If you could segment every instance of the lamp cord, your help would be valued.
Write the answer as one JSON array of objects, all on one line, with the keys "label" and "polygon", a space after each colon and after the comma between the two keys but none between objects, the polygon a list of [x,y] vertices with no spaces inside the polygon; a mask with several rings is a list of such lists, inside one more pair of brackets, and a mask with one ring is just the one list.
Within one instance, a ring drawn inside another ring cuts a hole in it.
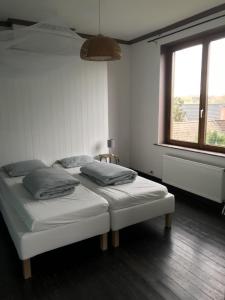
[{"label": "lamp cord", "polygon": [[100,0],[99,1],[98,5],[99,3],[99,18],[98,22],[99,20],[98,25],[98,33],[101,34],[100,30],[101,26],[99,25],[101,25],[100,12],[101,12],[100,5],[100,3],[101,5]]}]

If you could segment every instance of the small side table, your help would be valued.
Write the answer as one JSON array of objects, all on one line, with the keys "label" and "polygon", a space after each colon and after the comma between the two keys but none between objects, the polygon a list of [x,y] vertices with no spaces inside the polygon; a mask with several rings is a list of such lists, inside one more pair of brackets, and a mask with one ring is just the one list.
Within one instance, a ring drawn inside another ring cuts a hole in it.
[{"label": "small side table", "polygon": [[108,163],[116,162],[114,163],[119,164],[119,157],[117,155],[113,154],[101,154],[100,153],[99,158],[100,161],[105,160],[105,162],[110,162]]}]

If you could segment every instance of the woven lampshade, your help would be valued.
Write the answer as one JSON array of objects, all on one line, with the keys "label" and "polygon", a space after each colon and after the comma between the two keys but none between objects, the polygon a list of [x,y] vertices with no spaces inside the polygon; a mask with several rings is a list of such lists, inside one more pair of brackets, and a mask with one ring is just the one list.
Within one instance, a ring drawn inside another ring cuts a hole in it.
[{"label": "woven lampshade", "polygon": [[80,51],[80,55],[81,59],[91,61],[112,61],[121,59],[121,49],[118,43],[113,39],[112,38],[101,35],[97,35],[97,36],[91,38],[85,41],[82,46]]}]

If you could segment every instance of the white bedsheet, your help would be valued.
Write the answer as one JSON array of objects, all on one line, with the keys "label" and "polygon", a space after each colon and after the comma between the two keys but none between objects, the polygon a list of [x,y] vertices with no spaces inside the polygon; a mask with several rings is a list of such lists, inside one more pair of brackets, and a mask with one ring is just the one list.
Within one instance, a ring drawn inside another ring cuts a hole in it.
[{"label": "white bedsheet", "polygon": [[30,231],[39,231],[49,229],[55,227],[77,222],[83,219],[99,215],[108,211],[108,204],[106,200],[85,187],[81,185],[78,186],[73,194],[64,197],[45,200],[35,200],[29,192],[23,187],[22,180],[23,177],[14,177],[16,178],[3,177],[1,172],[0,179],[0,196],[3,201],[7,201],[20,217],[26,226]]},{"label": "white bedsheet", "polygon": [[[134,182],[126,184],[114,186],[112,185],[103,187],[98,185],[80,173],[80,168],[70,168],[65,170],[72,174],[85,186],[106,199],[109,203],[110,210],[116,210],[131,207],[137,205],[143,204],[155,200],[164,198],[168,193],[168,191],[166,187],[160,184],[142,177],[138,176]],[[59,165],[55,167],[60,167]]]}]

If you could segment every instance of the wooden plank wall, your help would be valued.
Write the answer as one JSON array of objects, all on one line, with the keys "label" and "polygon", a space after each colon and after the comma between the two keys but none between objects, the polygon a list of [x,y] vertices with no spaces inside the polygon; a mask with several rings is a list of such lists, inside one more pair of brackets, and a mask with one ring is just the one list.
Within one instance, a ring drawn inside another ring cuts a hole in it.
[{"label": "wooden plank wall", "polygon": [[4,74],[0,71],[0,165],[10,162],[34,158],[38,158],[42,159],[48,163],[52,163],[55,160],[66,156],[83,153],[95,155],[106,150],[106,142],[108,135],[108,108],[107,65],[104,63],[95,63],[83,62],[77,57],[67,58],[64,63],[58,65],[56,60],[54,64],[52,63],[50,68],[40,68],[40,64],[43,62],[39,56],[40,63],[33,64],[31,68],[19,65],[17,59],[17,75],[10,68],[4,67]]}]

